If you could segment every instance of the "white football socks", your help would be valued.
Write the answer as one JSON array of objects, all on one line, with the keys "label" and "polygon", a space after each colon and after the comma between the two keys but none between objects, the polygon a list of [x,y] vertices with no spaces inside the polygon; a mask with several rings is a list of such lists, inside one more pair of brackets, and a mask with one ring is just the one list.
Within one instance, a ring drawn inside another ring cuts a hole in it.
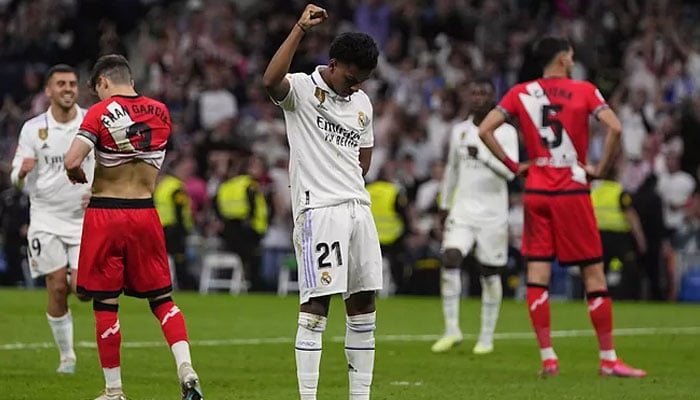
[{"label": "white football socks", "polygon": [[445,322],[445,334],[449,336],[461,336],[461,331],[459,325],[459,311],[461,295],[461,270],[458,268],[442,268],[441,273],[441,292],[443,311]]},{"label": "white football socks", "polygon": [[187,363],[191,364],[191,360],[190,347],[188,341],[182,340],[175,343],[171,346],[171,350],[175,358],[176,366],[178,370],[183,363]]},{"label": "white football socks", "polygon": [[376,312],[351,316],[347,316],[346,325],[345,351],[348,363],[349,373],[349,380],[350,400],[369,400],[370,396],[370,388],[372,383],[375,351],[375,343],[374,332],[376,328]]},{"label": "white football socks", "polygon": [[481,329],[479,339],[479,343],[486,345],[492,344],[494,333],[498,319],[502,297],[502,284],[500,275],[491,275],[486,277],[482,276],[480,279],[482,287]]},{"label": "white football socks", "polygon": [[615,361],[617,360],[616,351],[614,350],[600,350],[599,355],[601,360],[610,361]]},{"label": "white football socks", "polygon": [[299,312],[298,327],[295,344],[295,353],[299,391],[301,400],[316,400],[320,364],[322,349],[322,334],[325,329],[327,318],[322,316],[308,313]]},{"label": "white football socks", "polygon": [[104,375],[107,389],[121,389],[122,387],[121,372],[120,367],[115,367],[111,368],[103,368]]},{"label": "white football socks", "polygon": [[46,314],[48,322],[52,331],[54,339],[60,353],[61,360],[70,359],[76,360],[73,342],[74,342],[73,325],[72,315],[69,309],[65,315],[58,317],[53,317],[48,314]]},{"label": "white football socks", "polygon": [[557,359],[557,355],[552,347],[547,347],[549,348],[544,348],[540,349],[540,353],[541,357],[542,360]]}]

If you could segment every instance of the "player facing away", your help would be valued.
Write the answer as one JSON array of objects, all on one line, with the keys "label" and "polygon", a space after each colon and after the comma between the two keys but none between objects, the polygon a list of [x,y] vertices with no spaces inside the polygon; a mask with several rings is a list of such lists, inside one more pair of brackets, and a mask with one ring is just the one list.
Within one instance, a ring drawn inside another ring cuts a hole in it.
[{"label": "player facing away", "polygon": [[134,89],[130,66],[125,58],[119,55],[105,55],[96,62],[89,83],[101,100],[89,109],[65,159],[65,168],[72,183],[86,183],[85,172],[80,166],[83,159],[94,149],[97,159],[92,194],[84,219],[77,288],[79,292],[92,297],[96,324],[96,336],[98,352],[106,383],[105,391],[96,400],[124,400],[120,367],[120,352],[121,334],[118,316],[118,299],[121,293],[140,298],[147,298],[175,358],[183,399],[194,400],[202,398],[198,377],[192,367],[187,332],[183,315],[171,298],[172,286],[162,227],[152,199],[156,178],[165,156],[165,147],[171,132],[170,116],[165,104],[137,94]]},{"label": "player facing away", "polygon": [[[440,209],[444,212],[450,211],[444,227],[443,248],[443,267],[441,271],[441,293],[445,323],[445,334],[432,347],[432,352],[444,352],[461,342],[463,337],[459,325],[459,309],[461,293],[461,265],[464,257],[475,247],[475,255],[480,265],[482,293],[481,328],[478,340],[473,349],[473,354],[486,354],[493,351],[493,337],[498,318],[502,296],[501,273],[507,262],[508,246],[508,181],[516,176],[489,151],[478,136],[478,128],[486,115],[495,106],[495,94],[492,82],[487,78],[477,78],[469,85],[472,113],[467,120],[455,125],[452,131],[447,163],[440,196]],[[495,136],[510,158],[518,160],[518,141],[517,132],[513,126],[505,124],[496,129]]]},{"label": "player facing away", "polygon": [[326,20],[328,16],[325,9],[309,4],[269,63],[263,77],[263,83],[269,95],[284,111],[290,150],[290,174],[294,227],[294,244],[299,267],[300,303],[295,348],[299,392],[302,400],[316,399],[323,335],[332,294],[343,293],[347,313],[345,347],[349,370],[349,398],[353,400],[369,399],[373,373],[375,346],[375,291],[382,288],[382,261],[377,231],[370,210],[370,197],[365,188],[363,176],[370,166],[373,137],[372,121],[373,109],[368,97],[359,87],[377,65],[378,49],[373,39],[364,33],[342,33],[330,45],[328,66],[318,66],[312,74],[299,73],[287,74],[290,64],[300,41],[309,30]]},{"label": "player facing away", "polygon": [[[66,64],[57,64],[47,71],[44,91],[51,103],[47,111],[25,122],[21,130],[12,166],[11,178],[13,183],[28,193],[30,197],[30,222],[27,235],[28,243],[28,260],[32,278],[44,276],[48,294],[47,318],[60,354],[59,373],[75,373],[76,357],[73,340],[73,322],[67,299],[70,292],[76,293],[78,259],[82,222],[90,192],[88,186],[78,187],[70,185],[64,170],[63,161],[86,111],[75,104],[78,96],[78,79],[76,71]],[[88,172],[87,181],[92,182],[92,172],[94,168],[94,155],[88,152],[83,165]],[[78,296],[82,300],[90,299]]]},{"label": "player facing away", "polygon": [[[523,234],[522,253],[527,259],[527,302],[530,316],[538,341],[545,375],[558,375],[558,360],[551,343],[548,289],[551,273],[551,263],[555,258],[564,266],[579,265],[586,294],[589,313],[598,338],[600,353],[600,374],[609,376],[642,377],[646,375],[645,371],[630,367],[617,358],[613,343],[613,325],[611,301],[607,290],[602,261],[602,248],[589,193],[589,179],[601,176],[612,164],[620,142],[621,124],[597,88],[589,82],[571,80],[570,74],[574,64],[572,47],[565,39],[546,37],[536,43],[534,50],[544,69],[542,78],[514,86],[488,115],[480,127],[479,135],[492,152],[514,173],[522,174],[527,171],[524,196],[525,225]],[[520,122],[530,163],[520,164],[508,156],[494,136],[495,131],[508,117],[517,117]],[[586,165],[590,115],[596,116],[608,129],[602,157],[597,166]]]}]

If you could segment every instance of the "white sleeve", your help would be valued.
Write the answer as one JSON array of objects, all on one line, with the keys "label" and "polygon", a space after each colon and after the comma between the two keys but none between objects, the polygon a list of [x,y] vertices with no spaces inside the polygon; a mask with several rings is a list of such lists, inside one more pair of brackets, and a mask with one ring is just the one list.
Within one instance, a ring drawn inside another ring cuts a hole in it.
[{"label": "white sleeve", "polygon": [[364,128],[360,135],[360,142],[359,144],[360,148],[370,148],[374,146],[373,118],[373,108],[368,98],[367,100],[368,108],[368,112],[363,116],[358,115],[358,119],[362,119],[365,121],[360,124],[364,125]]},{"label": "white sleeve", "polygon": [[293,74],[288,73],[284,79],[287,79],[290,85],[289,91],[286,95],[282,100],[278,101],[273,98],[272,101],[281,108],[286,111],[294,111],[296,106],[298,94],[298,90],[295,86],[299,84],[299,75],[306,75],[297,73]]},{"label": "white sleeve", "polygon": [[21,188],[24,184],[24,179],[19,179],[19,171],[25,158],[36,158],[36,152],[32,138],[32,133],[35,137],[38,133],[29,128],[26,122],[22,127],[19,137],[17,148],[12,163],[11,180],[13,184]]},{"label": "white sleeve", "polygon": [[[510,159],[517,162],[519,159],[519,149],[517,132],[513,126],[509,124],[503,124],[502,126],[496,129],[495,134],[496,139]],[[509,181],[515,177],[515,174],[511,171],[489,151],[483,157],[483,161],[485,165],[497,174]]]},{"label": "white sleeve", "polygon": [[459,157],[457,153],[458,147],[456,138],[458,137],[459,133],[458,126],[456,126],[452,129],[448,154],[447,161],[440,190],[440,201],[439,208],[442,210],[448,210],[450,207],[453,194],[457,183],[459,171]]}]

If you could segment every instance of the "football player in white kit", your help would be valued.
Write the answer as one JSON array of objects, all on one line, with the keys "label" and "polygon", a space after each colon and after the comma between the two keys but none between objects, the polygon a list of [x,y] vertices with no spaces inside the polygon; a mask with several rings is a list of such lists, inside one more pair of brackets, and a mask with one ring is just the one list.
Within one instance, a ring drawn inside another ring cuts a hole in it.
[{"label": "football player in white kit", "polygon": [[[482,303],[480,336],[473,350],[474,354],[486,354],[493,351],[493,336],[498,317],[502,296],[501,272],[507,262],[508,244],[508,181],[514,178],[514,174],[494,157],[478,136],[478,126],[495,104],[494,86],[488,78],[477,78],[470,85],[471,115],[467,120],[454,126],[452,133],[446,168],[442,186],[440,207],[443,212],[449,211],[444,228],[443,247],[443,267],[441,273],[441,292],[445,322],[445,334],[432,347],[432,352],[444,352],[460,343],[463,337],[459,325],[459,308],[461,292],[461,265],[464,257],[475,247],[475,255],[481,267]],[[517,132],[513,126],[504,123],[496,132],[496,138],[512,159],[518,160],[518,141]]]},{"label": "football player in white kit", "polygon": [[[64,156],[77,132],[86,111],[76,104],[78,93],[78,78],[74,68],[64,64],[57,64],[46,73],[45,92],[51,103],[47,111],[25,122],[20,132],[18,143],[12,166],[11,178],[13,183],[28,193],[30,198],[30,222],[27,236],[28,242],[28,259],[32,278],[45,276],[48,295],[47,318],[60,354],[59,373],[75,373],[76,358],[73,345],[73,323],[67,299],[71,290],[75,293],[77,263],[84,211],[89,199],[89,186],[76,186],[69,183],[64,166]],[[91,155],[83,166],[91,182],[95,158]],[[90,300],[79,296],[80,300]]]},{"label": "football player in white kit", "polygon": [[342,33],[330,45],[328,65],[317,67],[313,73],[288,73],[292,58],[301,40],[309,30],[326,20],[328,16],[325,9],[309,4],[269,64],[263,77],[263,83],[270,97],[283,109],[290,148],[290,178],[293,213],[295,218],[294,239],[300,286],[300,309],[295,347],[299,391],[301,400],[316,400],[322,344],[331,295],[340,293],[344,296],[347,314],[346,325],[345,351],[349,367],[349,390],[351,400],[369,399],[374,363],[375,291],[382,288],[382,261],[377,231],[370,210],[370,199],[363,176],[369,168],[373,143],[372,106],[368,97],[360,88],[360,84],[367,79],[377,63],[378,49],[373,39],[364,33]]}]

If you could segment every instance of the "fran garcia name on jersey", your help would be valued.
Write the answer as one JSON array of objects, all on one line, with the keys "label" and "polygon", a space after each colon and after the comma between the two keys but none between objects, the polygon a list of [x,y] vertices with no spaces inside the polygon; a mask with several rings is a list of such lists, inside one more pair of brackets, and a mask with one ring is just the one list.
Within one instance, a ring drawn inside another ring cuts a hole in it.
[{"label": "fran garcia name on jersey", "polygon": [[343,127],[342,125],[328,120],[321,115],[317,115],[316,123],[319,128],[325,132],[324,141],[335,144],[342,147],[359,148],[360,133],[357,131]]}]

